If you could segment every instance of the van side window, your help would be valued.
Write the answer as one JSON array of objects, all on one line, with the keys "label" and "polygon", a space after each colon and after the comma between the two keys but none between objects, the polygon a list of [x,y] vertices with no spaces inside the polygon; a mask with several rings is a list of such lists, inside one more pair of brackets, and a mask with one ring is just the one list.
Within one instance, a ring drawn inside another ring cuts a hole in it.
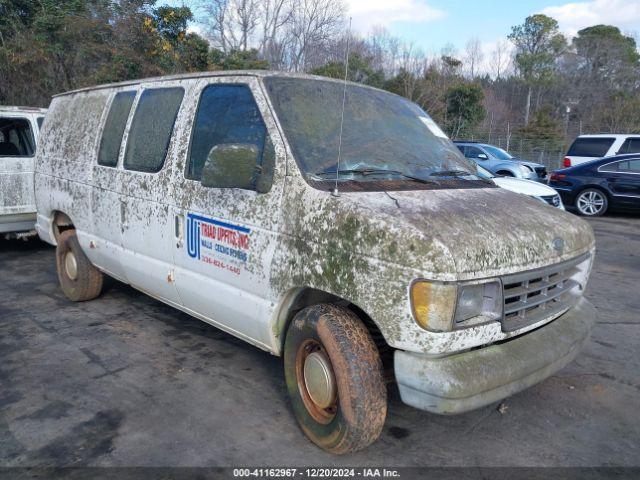
[{"label": "van side window", "polygon": [[185,91],[180,87],[158,88],[144,90],[140,98],[133,118],[128,137],[124,163],[125,169],[137,171],[154,173],[160,171],[164,163],[176,119]]},{"label": "van side window", "polygon": [[126,124],[136,93],[135,91],[118,92],[113,99],[107,119],[103,130],[98,157],[98,164],[104,166],[115,167],[117,164],[122,139]]},{"label": "van side window", "polygon": [[[207,181],[205,186],[221,188],[240,188],[263,191],[271,186],[275,153],[267,132],[266,127],[250,88],[246,85],[230,85],[211,85],[203,89],[196,114],[185,177],[194,180],[203,180],[203,170],[206,163],[224,162],[224,165],[207,165],[216,168],[218,177],[214,176],[213,184]],[[234,155],[238,162],[254,162],[252,169],[253,173],[246,168],[227,168]],[[243,176],[243,178],[232,178],[235,176]]]},{"label": "van side window", "polygon": [[0,117],[0,157],[29,157],[33,156],[35,151],[34,140],[30,122],[26,119],[22,118]]}]

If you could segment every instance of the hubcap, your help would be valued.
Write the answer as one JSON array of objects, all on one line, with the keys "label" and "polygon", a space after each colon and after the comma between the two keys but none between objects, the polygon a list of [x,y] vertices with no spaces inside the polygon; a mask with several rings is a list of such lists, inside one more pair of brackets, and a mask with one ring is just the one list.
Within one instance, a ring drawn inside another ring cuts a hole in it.
[{"label": "hubcap", "polygon": [[77,267],[77,262],[75,256],[72,252],[68,252],[65,256],[65,270],[68,277],[72,280],[76,280],[78,272]]},{"label": "hubcap", "polygon": [[306,358],[304,365],[304,378],[305,386],[311,399],[316,405],[322,409],[327,409],[335,402],[335,381],[329,360],[323,352],[316,351],[309,354]]},{"label": "hubcap", "polygon": [[603,209],[604,205],[604,197],[600,193],[593,191],[589,191],[591,192],[586,192],[580,195],[578,199],[578,207],[581,212],[588,215],[593,215],[599,213]]},{"label": "hubcap", "polygon": [[301,399],[308,413],[313,419],[321,424],[329,424],[335,417],[338,410],[338,394],[335,376],[329,356],[320,342],[309,338],[301,344],[296,354],[295,365],[296,379]]}]

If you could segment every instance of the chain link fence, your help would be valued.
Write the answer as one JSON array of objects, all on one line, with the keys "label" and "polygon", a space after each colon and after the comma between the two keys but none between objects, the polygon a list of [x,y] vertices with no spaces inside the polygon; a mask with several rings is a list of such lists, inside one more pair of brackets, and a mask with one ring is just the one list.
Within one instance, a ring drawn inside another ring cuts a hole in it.
[{"label": "chain link fence", "polygon": [[515,157],[523,160],[540,163],[546,166],[548,171],[562,168],[562,163],[568,147],[573,139],[551,139],[529,138],[518,133],[516,128],[512,130],[511,126],[508,126],[503,129],[497,130],[476,130],[466,135],[453,138],[453,140],[470,141],[485,143],[499,147],[505,150]]}]

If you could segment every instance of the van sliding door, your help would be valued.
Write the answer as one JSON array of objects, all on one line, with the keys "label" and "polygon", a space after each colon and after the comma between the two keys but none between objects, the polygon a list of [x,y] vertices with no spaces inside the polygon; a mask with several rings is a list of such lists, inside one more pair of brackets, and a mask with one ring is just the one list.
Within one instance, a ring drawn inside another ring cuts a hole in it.
[{"label": "van sliding door", "polygon": [[175,284],[173,258],[174,231],[172,166],[176,140],[172,141],[174,126],[184,95],[184,89],[180,86],[162,82],[161,86],[144,86],[138,100],[127,136],[123,165],[126,175],[126,187],[123,204],[121,229],[124,248],[122,262],[128,283],[171,304],[180,305]]}]

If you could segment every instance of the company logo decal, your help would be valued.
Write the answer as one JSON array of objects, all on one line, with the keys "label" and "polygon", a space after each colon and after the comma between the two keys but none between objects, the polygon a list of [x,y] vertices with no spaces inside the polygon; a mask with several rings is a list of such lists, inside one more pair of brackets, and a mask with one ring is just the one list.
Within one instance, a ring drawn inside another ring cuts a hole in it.
[{"label": "company logo decal", "polygon": [[557,237],[553,240],[552,244],[554,249],[560,253],[562,253],[565,247],[565,241],[561,237]]},{"label": "company logo decal", "polygon": [[221,269],[227,270],[239,276],[248,258],[250,250],[250,236],[251,230],[248,228],[189,213],[186,220],[186,234],[187,252],[189,256],[194,259]]}]

